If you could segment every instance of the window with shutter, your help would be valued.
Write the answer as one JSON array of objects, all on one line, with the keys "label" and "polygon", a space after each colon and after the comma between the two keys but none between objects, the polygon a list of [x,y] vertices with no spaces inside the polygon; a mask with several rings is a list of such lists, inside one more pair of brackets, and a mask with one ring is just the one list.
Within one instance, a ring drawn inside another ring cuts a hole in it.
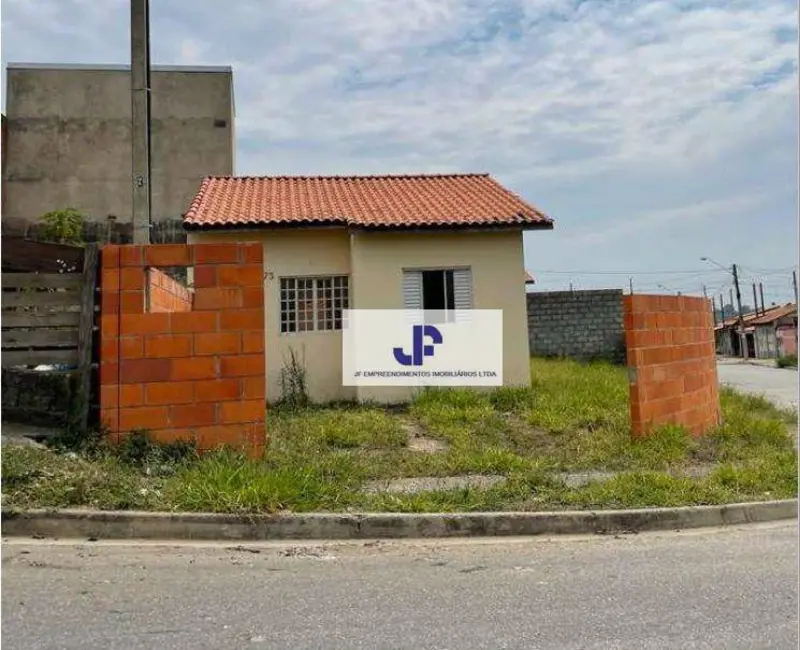
[{"label": "window with shutter", "polygon": [[411,310],[440,311],[449,312],[473,309],[471,268],[458,268],[456,269],[419,270],[406,270],[403,274],[403,297],[404,309]]}]

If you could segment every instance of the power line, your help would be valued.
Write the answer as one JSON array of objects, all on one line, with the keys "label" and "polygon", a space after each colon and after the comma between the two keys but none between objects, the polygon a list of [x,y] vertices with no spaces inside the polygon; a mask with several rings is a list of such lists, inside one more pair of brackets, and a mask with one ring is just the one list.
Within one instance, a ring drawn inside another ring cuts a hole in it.
[{"label": "power line", "polygon": [[790,273],[797,268],[793,266],[782,268],[763,268],[744,266],[740,266],[741,269],[753,272],[764,274],[779,274]]},{"label": "power line", "polygon": [[722,269],[711,269],[684,271],[610,271],[606,272],[602,271],[567,271],[543,270],[532,268],[530,269],[535,274],[552,274],[580,276],[613,275],[633,276],[642,275],[673,275],[677,274],[682,275],[691,274],[700,276],[705,275],[722,273]]}]

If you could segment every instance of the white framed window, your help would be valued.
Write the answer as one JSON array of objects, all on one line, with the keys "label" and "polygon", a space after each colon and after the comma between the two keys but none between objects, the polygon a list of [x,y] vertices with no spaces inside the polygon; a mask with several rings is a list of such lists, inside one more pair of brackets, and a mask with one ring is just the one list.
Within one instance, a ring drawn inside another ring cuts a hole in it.
[{"label": "white framed window", "polygon": [[284,277],[280,279],[280,333],[342,330],[342,310],[349,308],[349,276],[326,276],[324,277]]},{"label": "white framed window", "polygon": [[403,292],[404,310],[442,311],[446,312],[473,309],[472,282],[471,268],[466,268],[403,270]]}]

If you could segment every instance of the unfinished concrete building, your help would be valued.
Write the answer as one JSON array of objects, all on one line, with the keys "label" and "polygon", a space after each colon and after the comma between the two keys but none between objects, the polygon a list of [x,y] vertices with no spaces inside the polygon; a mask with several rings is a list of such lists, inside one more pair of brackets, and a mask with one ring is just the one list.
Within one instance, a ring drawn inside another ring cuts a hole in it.
[{"label": "unfinished concrete building", "polygon": [[[3,232],[10,234],[30,233],[43,214],[56,209],[75,208],[87,218],[86,237],[89,241],[111,239],[118,242],[130,241],[132,229],[132,166],[130,66],[23,64],[8,64],[3,151]],[[181,218],[205,176],[234,174],[234,110],[232,69],[228,67],[153,66],[151,72],[151,141],[153,242],[184,239]]]}]

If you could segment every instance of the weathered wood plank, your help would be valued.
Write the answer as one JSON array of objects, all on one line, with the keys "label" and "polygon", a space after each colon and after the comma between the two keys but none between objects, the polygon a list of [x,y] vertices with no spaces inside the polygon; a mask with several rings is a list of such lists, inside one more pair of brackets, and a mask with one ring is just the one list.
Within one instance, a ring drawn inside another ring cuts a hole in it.
[{"label": "weathered wood plank", "polygon": [[73,329],[42,329],[26,330],[18,329],[2,331],[2,351],[12,348],[35,348],[58,347],[78,347],[78,328]]},{"label": "weathered wood plank", "polygon": [[29,292],[2,292],[2,310],[23,307],[36,307],[36,308],[80,306],[81,295],[79,291],[67,290],[54,292],[27,291]]},{"label": "weathered wood plank", "polygon": [[3,367],[7,367],[27,365],[52,364],[60,364],[77,365],[78,361],[78,349],[62,349],[60,350],[45,350],[23,351],[19,350],[11,351],[3,351],[0,358]]},{"label": "weathered wood plank", "polygon": [[0,323],[4,329],[9,328],[29,328],[52,327],[78,327],[81,314],[79,311],[56,311],[52,312],[40,311],[35,312],[7,311],[2,313],[2,319]]},{"label": "weathered wood plank", "polygon": [[92,380],[92,361],[97,273],[99,262],[99,249],[97,244],[89,244],[84,251],[81,302],[82,308],[78,334],[78,363],[81,374],[79,382],[80,392],[77,412],[78,424],[82,431],[88,429],[90,412]]},{"label": "weathered wood plank", "polygon": [[31,273],[17,273],[5,272],[0,277],[3,289],[30,288],[45,289],[49,288],[58,289],[67,289],[80,290],[82,277],[77,274]]},{"label": "weathered wood plank", "polygon": [[81,247],[41,242],[29,240],[22,237],[3,234],[2,241],[2,271],[25,272],[35,271],[56,273],[64,268],[64,262],[69,267],[77,267],[79,276],[85,250]]}]

